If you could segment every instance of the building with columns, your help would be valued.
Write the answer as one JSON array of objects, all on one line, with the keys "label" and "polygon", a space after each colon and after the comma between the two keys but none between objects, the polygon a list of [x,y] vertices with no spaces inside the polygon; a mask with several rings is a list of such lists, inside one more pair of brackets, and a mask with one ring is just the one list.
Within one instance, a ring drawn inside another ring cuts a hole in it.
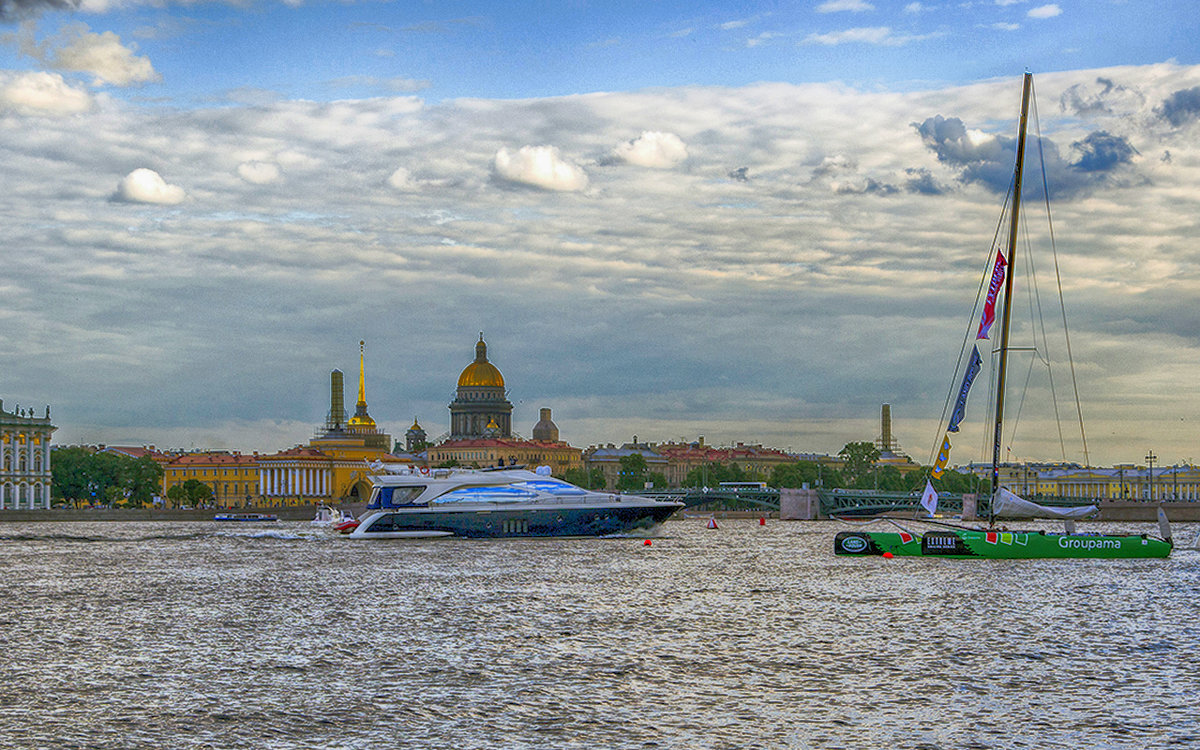
[{"label": "building with columns", "polygon": [[5,411],[0,400],[0,486],[0,509],[49,509],[51,504],[51,484],[50,439],[56,428],[50,421],[50,408],[46,405],[44,417],[35,416],[33,409],[16,408],[11,412]]}]

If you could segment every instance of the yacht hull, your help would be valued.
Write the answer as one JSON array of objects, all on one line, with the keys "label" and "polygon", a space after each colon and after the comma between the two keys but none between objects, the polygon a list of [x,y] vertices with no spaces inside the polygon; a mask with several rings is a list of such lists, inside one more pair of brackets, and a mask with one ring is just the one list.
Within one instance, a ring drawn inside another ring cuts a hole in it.
[{"label": "yacht hull", "polygon": [[444,509],[434,508],[400,509],[377,511],[364,518],[356,529],[350,533],[350,538],[411,538],[455,536],[471,538],[524,537],[591,537],[650,532],[680,508],[683,504],[665,503],[643,506],[622,503],[614,506],[482,509]]},{"label": "yacht hull", "polygon": [[834,541],[834,554],[861,556],[881,555],[938,557],[964,559],[1105,559],[1164,558],[1169,556],[1173,546],[1164,540],[1144,535],[1066,534],[1038,531],[1018,531],[1014,532],[965,529],[952,529],[913,534],[905,532],[845,531],[837,534]]}]

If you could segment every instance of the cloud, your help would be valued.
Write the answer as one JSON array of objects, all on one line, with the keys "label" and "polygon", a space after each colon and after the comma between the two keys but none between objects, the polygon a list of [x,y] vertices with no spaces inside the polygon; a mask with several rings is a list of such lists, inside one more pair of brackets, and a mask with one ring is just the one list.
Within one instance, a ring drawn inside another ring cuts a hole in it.
[{"label": "cloud", "polygon": [[[1009,188],[1015,163],[1016,139],[1008,136],[993,136],[980,131],[967,129],[959,118],[945,118],[939,115],[914,124],[926,146],[935,152],[939,161],[957,168],[959,180],[966,184],[981,184],[994,192],[1004,194]],[[1113,135],[1104,131],[1095,131],[1070,145],[1078,157],[1073,163],[1063,159],[1057,145],[1049,138],[1038,139],[1030,134],[1026,150],[1027,169],[1031,168],[1031,159],[1041,155],[1045,166],[1048,181],[1057,196],[1072,196],[1092,191],[1100,186],[1121,167],[1130,163],[1137,152],[1126,137]],[[1041,182],[1036,180],[1026,185],[1032,196],[1040,196]]]},{"label": "cloud", "polygon": [[22,49],[49,67],[59,70],[89,74],[93,76],[95,85],[111,84],[118,86],[127,86],[162,80],[160,76],[154,69],[148,58],[135,56],[133,47],[125,47],[115,33],[108,31],[99,34],[91,33],[84,24],[73,24],[64,28],[58,36],[40,44],[25,44]]},{"label": "cloud", "polygon": [[848,12],[862,12],[874,10],[874,6],[870,3],[863,0],[827,0],[821,4],[815,9],[819,13]]},{"label": "cloud", "polygon": [[1027,17],[1035,19],[1046,19],[1055,17],[1061,15],[1063,11],[1057,4],[1047,4],[1027,11]]},{"label": "cloud", "polygon": [[1080,115],[1109,114],[1136,109],[1141,106],[1144,100],[1141,94],[1134,90],[1116,83],[1111,77],[1098,77],[1091,83],[1075,84],[1067,88],[1060,97],[1060,107],[1062,111]]},{"label": "cloud", "polygon": [[1098,131],[1088,134],[1084,139],[1072,143],[1072,149],[1079,153],[1079,158],[1071,164],[1074,168],[1087,172],[1107,172],[1120,165],[1129,164],[1138,153],[1125,137],[1114,136],[1104,131]]},{"label": "cloud", "polygon": [[45,11],[53,11],[74,10],[80,8],[79,0],[0,0],[0,22],[7,23],[33,17]]},{"label": "cloud", "polygon": [[493,161],[495,173],[503,179],[508,181],[556,191],[579,191],[587,188],[589,180],[586,172],[579,166],[561,157],[557,148],[552,146],[524,146],[515,152],[503,147],[496,154]]},{"label": "cloud", "polygon": [[88,92],[70,85],[59,74],[42,72],[31,72],[0,77],[0,113],[8,113],[26,116],[66,116],[88,112],[93,106],[93,98]]},{"label": "cloud", "polygon": [[1155,114],[1165,120],[1173,126],[1178,127],[1191,123],[1200,117],[1200,86],[1175,91],[1155,110]]},{"label": "cloud", "polygon": [[676,134],[653,131],[645,131],[636,139],[619,145],[613,151],[613,155],[626,163],[653,168],[671,168],[677,166],[688,158],[688,152],[685,144]]},{"label": "cloud", "polygon": [[279,181],[281,177],[281,172],[278,165],[269,162],[251,161],[239,164],[236,171],[241,179],[251,184],[262,185],[273,183]]},{"label": "cloud", "polygon": [[925,143],[936,152],[939,161],[960,165],[998,160],[1008,153],[1008,146],[996,137],[977,130],[968,130],[960,118],[945,118],[938,114],[919,124],[913,123]]},{"label": "cloud", "polygon": [[811,34],[803,40],[800,44],[812,44],[828,46],[859,43],[864,44],[874,44],[888,46],[900,46],[918,37],[912,37],[894,36],[890,27],[861,27],[822,34]]},{"label": "cloud", "polygon": [[167,184],[157,172],[146,168],[138,168],[129,173],[118,183],[117,188],[111,199],[120,202],[144,203],[170,205],[181,203],[186,197],[184,190],[177,186]]}]

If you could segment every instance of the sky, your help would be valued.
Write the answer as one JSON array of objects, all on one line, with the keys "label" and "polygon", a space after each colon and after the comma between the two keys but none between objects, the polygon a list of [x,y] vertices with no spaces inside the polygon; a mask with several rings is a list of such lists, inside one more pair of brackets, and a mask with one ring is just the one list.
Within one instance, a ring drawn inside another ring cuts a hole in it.
[{"label": "sky", "polygon": [[[1142,464],[1152,450],[1157,466],[1200,460],[1200,16],[1183,0],[707,2],[173,2],[169,0],[0,0],[0,219],[3,223],[0,392],[5,410],[51,407],[57,442],[274,452],[307,441],[326,418],[330,370],[343,369],[353,405],[362,339],[370,415],[397,438],[417,419],[433,439],[447,432],[455,384],[482,331],[514,405],[513,429],[527,436],[547,406],[564,439],[575,445],[696,439],[825,454],[880,435],[880,406],[889,403],[900,448],[930,464],[979,312],[977,299],[1012,174],[1022,72],[1033,71],[1040,171],[1030,173],[1026,205],[1050,202],[1052,220],[1026,222],[1029,249],[1052,244],[1058,263],[1037,261],[1039,291],[1062,285],[1072,362],[1052,361],[1060,414],[1083,413],[1087,451],[1036,402],[1049,346],[1015,358],[1009,381],[1033,386],[1011,400],[1004,458]],[[977,380],[950,463],[988,458],[986,373]]]}]

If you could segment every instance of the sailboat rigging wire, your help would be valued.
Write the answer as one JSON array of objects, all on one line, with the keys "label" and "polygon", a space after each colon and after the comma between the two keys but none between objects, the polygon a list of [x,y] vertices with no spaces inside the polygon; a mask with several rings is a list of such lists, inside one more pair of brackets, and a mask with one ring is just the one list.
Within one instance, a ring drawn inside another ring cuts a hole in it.
[{"label": "sailboat rigging wire", "polygon": [[1002,234],[1013,190],[1011,179],[1009,189],[993,235],[992,248],[987,257],[971,316],[968,320],[954,372],[952,376],[937,431],[934,437],[928,465],[934,465],[941,446],[945,427],[948,423],[951,411],[956,400],[961,375],[968,361],[966,354],[968,344],[972,342],[978,323],[980,311],[980,300],[984,298],[985,292],[989,285],[996,252],[1000,251]]},{"label": "sailboat rigging wire", "polygon": [[1090,466],[1083,416],[1072,352],[1062,287],[1061,275],[1054,234],[1052,217],[1050,211],[1048,182],[1045,165],[1036,98],[1033,98],[1034,121],[1039,151],[1043,189],[1050,243],[1059,295],[1060,308],[1062,317],[1068,362],[1074,394],[1084,456],[1085,466]]}]

